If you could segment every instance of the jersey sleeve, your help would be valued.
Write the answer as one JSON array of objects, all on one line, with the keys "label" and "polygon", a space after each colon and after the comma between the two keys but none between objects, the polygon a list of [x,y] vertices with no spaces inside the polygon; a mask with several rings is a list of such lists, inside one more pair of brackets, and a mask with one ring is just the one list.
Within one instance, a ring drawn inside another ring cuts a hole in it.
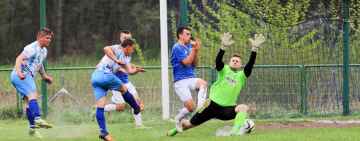
[{"label": "jersey sleeve", "polygon": [[173,49],[173,53],[175,58],[174,59],[179,62],[181,63],[187,56],[187,55],[184,50],[183,50],[178,46]]},{"label": "jersey sleeve", "polygon": [[26,58],[30,58],[35,55],[36,52],[34,48],[30,46],[26,46],[22,52],[22,53]]},{"label": "jersey sleeve", "polygon": [[110,47],[115,54],[116,51],[119,47],[119,45],[114,45],[110,46]]}]

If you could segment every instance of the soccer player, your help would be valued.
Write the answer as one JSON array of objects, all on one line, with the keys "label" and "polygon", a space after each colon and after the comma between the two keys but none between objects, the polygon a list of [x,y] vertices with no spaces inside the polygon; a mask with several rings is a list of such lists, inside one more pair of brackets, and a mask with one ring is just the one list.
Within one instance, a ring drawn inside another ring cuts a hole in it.
[{"label": "soccer player", "polygon": [[[135,74],[139,72],[144,72],[144,68],[136,66],[130,63],[131,59],[131,56],[124,56],[126,57],[120,59],[128,64],[130,69],[127,73],[124,69],[120,68],[120,69],[116,71],[115,75],[122,81],[127,88],[130,93],[132,94],[140,108],[141,111],[143,111],[144,107],[143,101],[139,97],[135,87],[129,80],[128,78],[129,74]],[[123,111],[125,108],[125,102],[121,93],[118,91],[113,90],[112,93],[113,93],[112,98],[112,103],[105,105],[104,110],[106,112],[115,111]],[[142,121],[141,113],[137,113],[139,114],[133,115],[135,123],[135,126],[139,128],[144,127]],[[121,43],[126,39],[131,39],[132,37],[131,32],[124,30],[120,32],[120,43]]]},{"label": "soccer player", "polygon": [[45,120],[41,119],[40,110],[37,100],[38,98],[38,94],[36,89],[35,78],[37,72],[39,72],[43,80],[51,84],[53,80],[51,76],[47,75],[44,68],[43,63],[47,55],[47,49],[52,39],[54,34],[50,29],[46,28],[41,28],[37,33],[36,41],[35,41],[28,45],[24,48],[20,55],[17,56],[15,66],[11,74],[11,82],[12,84],[25,102],[26,114],[29,122],[30,127],[29,132],[30,135],[36,137],[41,138],[41,134],[34,128],[52,128],[52,125],[46,122]]},{"label": "soccer player", "polygon": [[179,27],[176,33],[178,40],[173,46],[172,50],[171,59],[171,63],[173,67],[174,88],[177,95],[183,103],[184,107],[180,109],[178,113],[175,117],[176,126],[180,132],[181,131],[180,124],[180,120],[184,118],[189,114],[194,111],[195,104],[192,98],[191,91],[198,90],[198,98],[197,107],[199,108],[205,102],[207,94],[207,82],[200,78],[196,78],[195,69],[197,62],[197,56],[200,49],[200,39],[191,40],[191,29],[187,27]]},{"label": "soccer player", "polygon": [[[181,120],[181,126],[184,130],[192,128],[201,124],[213,118],[223,120],[229,120],[234,119],[234,123],[233,127],[231,131],[231,135],[243,135],[246,131],[245,127],[243,126],[246,120],[249,108],[247,105],[243,104],[236,105],[237,98],[241,90],[244,86],[247,79],[250,75],[256,58],[256,51],[265,40],[264,36],[256,34],[254,38],[249,39],[252,49],[249,61],[245,66],[244,70],[240,70],[241,64],[241,60],[240,56],[236,54],[232,56],[228,65],[224,65],[222,59],[226,49],[234,42],[231,39],[231,34],[225,33],[221,39],[221,47],[217,55],[216,60],[216,69],[218,73],[216,82],[211,86],[210,91],[210,97],[200,110],[198,110],[194,116],[189,120],[185,119]],[[175,128],[168,131],[167,135],[172,136],[176,135],[180,131]]]},{"label": "soccer player", "polygon": [[121,60],[123,57],[130,56],[133,51],[134,40],[129,39],[125,39],[121,45],[106,46],[104,49],[106,55],[101,59],[99,63],[96,67],[96,70],[92,73],[91,80],[92,85],[96,102],[96,117],[98,125],[100,129],[100,133],[99,137],[105,141],[111,141],[113,140],[106,127],[106,123],[104,113],[104,109],[106,102],[106,95],[108,90],[116,90],[121,92],[125,101],[134,109],[134,114],[138,114],[140,112],[140,108],[136,102],[134,98],[127,88],[115,74],[114,74],[116,70],[122,68],[129,72],[128,63]]}]

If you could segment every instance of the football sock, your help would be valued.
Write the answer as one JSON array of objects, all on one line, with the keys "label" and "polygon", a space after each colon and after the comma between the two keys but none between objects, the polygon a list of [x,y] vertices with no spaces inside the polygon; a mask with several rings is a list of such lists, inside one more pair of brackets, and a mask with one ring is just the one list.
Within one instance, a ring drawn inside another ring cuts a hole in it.
[{"label": "football sock", "polygon": [[136,116],[140,111],[140,108],[136,101],[132,95],[129,91],[126,91],[123,95],[124,100],[133,108],[133,112]]},{"label": "football sock", "polygon": [[101,135],[107,135],[108,133],[107,129],[106,128],[106,123],[104,113],[104,108],[97,108],[96,111],[96,118],[98,123],[98,127],[99,125]]}]

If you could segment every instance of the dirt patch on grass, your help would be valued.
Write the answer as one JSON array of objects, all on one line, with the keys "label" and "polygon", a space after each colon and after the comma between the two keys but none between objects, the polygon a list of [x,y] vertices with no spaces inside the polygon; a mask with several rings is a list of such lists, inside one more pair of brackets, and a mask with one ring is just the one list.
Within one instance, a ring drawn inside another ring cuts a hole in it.
[{"label": "dirt patch on grass", "polygon": [[256,128],[259,129],[270,129],[283,128],[281,129],[288,128],[339,128],[356,127],[360,127],[360,120],[351,120],[345,121],[327,120],[317,120],[315,121],[297,122],[280,122],[268,123],[260,124],[256,125]]}]

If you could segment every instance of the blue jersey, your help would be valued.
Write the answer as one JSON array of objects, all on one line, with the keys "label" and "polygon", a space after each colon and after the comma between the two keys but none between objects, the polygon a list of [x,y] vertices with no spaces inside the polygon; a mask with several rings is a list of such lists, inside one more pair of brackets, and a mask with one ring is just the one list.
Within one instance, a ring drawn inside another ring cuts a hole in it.
[{"label": "blue jersey", "polygon": [[183,45],[182,45],[178,43],[175,43],[172,49],[171,59],[171,63],[173,67],[173,73],[174,81],[176,81],[189,78],[195,78],[195,67],[193,64],[189,65],[186,65],[182,64],[182,60],[184,60],[190,53],[192,49],[192,45],[191,44]]},{"label": "blue jersey", "polygon": [[129,82],[128,77],[128,73],[127,72],[119,71],[114,74],[124,83],[128,83]]},{"label": "blue jersey", "polygon": [[40,44],[36,41],[30,44],[25,47],[21,54],[24,55],[24,64],[21,65],[21,70],[25,75],[28,74],[29,74],[34,77],[41,67],[43,67],[43,64],[42,64],[47,55],[47,49],[44,47],[40,47]]},{"label": "blue jersey", "polygon": [[[119,68],[122,66],[116,65],[115,69],[114,67],[115,71],[114,69],[115,74],[123,83],[127,83],[129,82],[128,77],[128,73],[123,68]],[[119,57],[119,61],[120,60],[126,64],[130,64],[131,58],[130,56],[126,56],[122,51]]]}]

